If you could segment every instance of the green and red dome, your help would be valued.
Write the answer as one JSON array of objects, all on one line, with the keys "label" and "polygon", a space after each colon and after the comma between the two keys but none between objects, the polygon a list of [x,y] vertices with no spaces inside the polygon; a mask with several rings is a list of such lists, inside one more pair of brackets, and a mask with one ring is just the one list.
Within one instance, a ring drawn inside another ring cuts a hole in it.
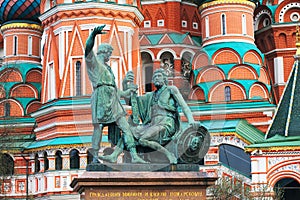
[{"label": "green and red dome", "polygon": [[39,18],[40,12],[40,0],[0,0],[0,23],[2,23],[13,20],[26,20],[39,21],[38,16]]}]

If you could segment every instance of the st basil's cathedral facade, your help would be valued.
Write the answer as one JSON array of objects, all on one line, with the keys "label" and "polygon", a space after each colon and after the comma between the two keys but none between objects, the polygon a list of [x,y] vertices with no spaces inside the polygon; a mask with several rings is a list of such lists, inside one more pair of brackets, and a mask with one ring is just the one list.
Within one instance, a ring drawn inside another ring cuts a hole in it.
[{"label": "st basil's cathedral facade", "polygon": [[[213,176],[242,179],[245,188],[255,189],[262,185],[285,188],[286,199],[293,192],[290,188],[299,188],[300,182],[300,130],[297,123],[298,111],[297,80],[300,50],[300,31],[296,29],[300,19],[300,3],[296,0],[195,0],[109,0],[0,0],[0,17],[1,29],[0,52],[1,61],[0,74],[0,111],[1,163],[7,163],[8,168],[2,170],[1,196],[16,199],[80,199],[79,194],[73,192],[70,186],[71,181],[82,174],[91,161],[90,148],[93,129],[91,117],[90,100],[92,88],[87,75],[84,59],[85,42],[94,27],[104,24],[107,34],[97,36],[95,47],[102,43],[110,43],[114,49],[109,63],[115,75],[118,87],[122,89],[122,79],[128,70],[134,71],[139,89],[139,95],[154,90],[151,80],[153,72],[159,68],[164,68],[169,76],[169,84],[177,86],[190,106],[195,119],[208,129],[211,135],[211,143],[208,153],[199,164],[199,170]],[[111,147],[106,133],[103,138],[100,154]],[[130,114],[130,106],[123,106]],[[180,117],[184,125],[187,119]],[[122,162],[124,157],[120,157],[118,162]]]}]

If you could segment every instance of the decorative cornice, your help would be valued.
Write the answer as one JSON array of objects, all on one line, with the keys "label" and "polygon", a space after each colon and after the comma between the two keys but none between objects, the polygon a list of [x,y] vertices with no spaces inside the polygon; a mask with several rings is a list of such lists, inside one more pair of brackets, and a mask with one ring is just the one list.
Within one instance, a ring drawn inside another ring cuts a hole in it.
[{"label": "decorative cornice", "polygon": [[255,3],[252,2],[247,0],[214,0],[216,1],[209,2],[202,4],[199,8],[199,10],[201,10],[208,7],[213,6],[219,5],[222,4],[242,4],[252,6],[254,8],[256,7]]},{"label": "decorative cornice", "polygon": [[42,32],[43,30],[42,26],[37,24],[26,23],[22,22],[15,22],[7,24],[1,26],[1,30],[2,32],[9,29],[28,29],[37,30]]},{"label": "decorative cornice", "polygon": [[279,147],[245,147],[245,151],[247,152],[251,152],[257,149],[264,151],[267,151],[269,153],[272,151],[277,152],[292,151],[298,151],[300,150],[300,146],[281,146]]},{"label": "decorative cornice", "polygon": [[142,14],[137,7],[112,4],[107,5],[107,3],[94,3],[94,2],[82,4],[79,7],[77,4],[71,5],[67,4],[65,5],[61,4],[54,7],[42,14],[39,18],[43,23],[43,26],[63,18],[71,18],[81,16],[86,16],[91,15],[96,17],[99,16],[112,16],[113,19],[116,16],[118,16],[122,19],[128,18],[135,22],[138,26],[144,19]]}]

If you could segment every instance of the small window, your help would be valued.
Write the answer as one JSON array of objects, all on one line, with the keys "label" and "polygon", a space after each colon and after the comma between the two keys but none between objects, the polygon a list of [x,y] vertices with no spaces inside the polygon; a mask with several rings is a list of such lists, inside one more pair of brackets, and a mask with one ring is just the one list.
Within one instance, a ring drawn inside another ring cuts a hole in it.
[{"label": "small window", "polygon": [[77,61],[75,65],[77,66],[75,66],[76,68],[76,96],[78,96],[82,95],[82,93],[81,90],[82,92],[81,80],[82,82],[81,77],[81,62],[79,61]]},{"label": "small window", "polygon": [[221,16],[221,23],[222,31],[222,35],[225,35],[226,33],[226,16],[227,15],[223,14]]},{"label": "small window", "polygon": [[150,28],[151,26],[151,21],[144,21],[144,27],[146,28]]},{"label": "small window", "polygon": [[187,26],[187,21],[183,20],[182,21],[182,27],[186,28]]},{"label": "small window", "polygon": [[35,156],[35,171],[34,169],[35,173],[36,173],[40,171],[40,163],[39,158],[37,153]]},{"label": "small window", "polygon": [[4,116],[6,117],[10,116],[11,112],[10,114],[11,110],[11,106],[9,102],[5,102],[4,107]]},{"label": "small window", "polygon": [[16,36],[14,36],[13,41],[13,45],[14,43],[13,48],[13,55],[17,55],[18,41],[18,37]]},{"label": "small window", "polygon": [[209,19],[207,15],[205,18],[205,31],[207,39],[209,36],[210,38],[210,34],[209,23]]},{"label": "small window", "polygon": [[244,13],[242,16],[242,34],[245,35],[247,34],[247,25],[246,16]]},{"label": "small window", "polygon": [[193,22],[193,29],[198,29],[198,23],[197,22]]},{"label": "small window", "polygon": [[28,55],[31,56],[32,54],[32,36],[29,36],[28,39]]},{"label": "small window", "polygon": [[44,169],[45,171],[49,169],[49,162],[47,152],[44,152]]},{"label": "small window", "polygon": [[270,19],[269,18],[265,18],[263,21],[263,26],[265,27],[270,25]]},{"label": "small window", "polygon": [[89,149],[87,152],[87,160],[88,164],[92,163],[93,159],[93,157],[92,152],[91,154],[92,149]]},{"label": "small window", "polygon": [[57,170],[61,170],[62,168],[62,152],[61,151],[57,151],[55,155],[55,169]]},{"label": "small window", "polygon": [[293,12],[290,16],[291,21],[296,22],[300,20],[300,16],[299,13],[295,12]]},{"label": "small window", "polygon": [[225,101],[231,101],[231,88],[228,86],[226,86],[225,89]]},{"label": "small window", "polygon": [[80,162],[79,154],[78,150],[74,149],[72,151],[71,149],[70,156],[70,169],[79,169],[79,160]]},{"label": "small window", "polygon": [[[2,163],[1,171],[1,175],[13,175],[14,173],[14,162],[13,158],[9,155],[5,153],[5,154],[0,153],[0,163]],[[2,164],[5,163],[5,165]]]},{"label": "small window", "polygon": [[158,26],[160,27],[164,26],[164,20],[158,20],[157,23]]}]

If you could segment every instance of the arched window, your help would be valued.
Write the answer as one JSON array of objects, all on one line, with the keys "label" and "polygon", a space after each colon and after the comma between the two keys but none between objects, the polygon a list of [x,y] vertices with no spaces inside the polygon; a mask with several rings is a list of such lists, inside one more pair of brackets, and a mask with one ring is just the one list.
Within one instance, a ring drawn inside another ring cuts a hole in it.
[{"label": "arched window", "polygon": [[222,35],[225,35],[226,33],[226,16],[227,15],[223,14],[221,16],[221,21]]},{"label": "arched window", "polygon": [[300,185],[298,181],[292,178],[284,178],[280,180],[275,184],[275,188],[281,188],[283,191],[283,199],[295,199],[295,197],[299,197],[300,193]]},{"label": "arched window", "polygon": [[244,13],[242,16],[242,34],[245,35],[247,34],[247,29],[246,16]]},{"label": "arched window", "polygon": [[14,174],[14,161],[11,156],[7,154],[2,154],[1,152],[0,156],[1,170],[1,174],[5,176],[9,176]]},{"label": "arched window", "polygon": [[231,88],[228,86],[226,86],[225,89],[224,93],[225,91],[225,101],[231,101]]},{"label": "arched window", "polygon": [[10,116],[11,108],[11,106],[9,102],[5,102],[4,107],[4,116],[6,117]]},{"label": "arched window", "polygon": [[79,163],[80,159],[79,158],[79,154],[78,150],[74,149],[70,151],[70,169],[79,169]]},{"label": "arched window", "polygon": [[18,41],[18,40],[17,36],[14,36],[13,39],[13,55],[17,55]]},{"label": "arched window", "polygon": [[61,151],[57,151],[55,155],[55,169],[57,170],[61,170],[62,168],[62,152]]},{"label": "arched window", "polygon": [[152,83],[153,67],[153,63],[152,58],[150,54],[146,52],[142,52],[141,54],[143,69],[143,77],[145,88],[145,92],[149,92],[152,91]]},{"label": "arched window", "polygon": [[234,169],[249,177],[251,176],[251,162],[250,155],[246,154],[244,151],[244,150],[234,146],[226,144],[221,144],[219,147],[219,160],[223,165],[227,166],[232,169]]},{"label": "arched window", "polygon": [[92,163],[93,159],[93,157],[92,152],[91,154],[92,149],[89,149],[87,152],[87,162],[88,164]]},{"label": "arched window", "polygon": [[82,94],[81,91],[81,62],[79,61],[77,61],[75,65],[77,66],[75,66],[76,68],[76,96],[80,96]]},{"label": "arched window", "polygon": [[34,169],[35,173],[36,173],[40,171],[40,163],[39,158],[37,153],[35,156],[35,171]]},{"label": "arched window", "polygon": [[49,169],[49,162],[47,152],[44,152],[44,169],[45,171]]}]

